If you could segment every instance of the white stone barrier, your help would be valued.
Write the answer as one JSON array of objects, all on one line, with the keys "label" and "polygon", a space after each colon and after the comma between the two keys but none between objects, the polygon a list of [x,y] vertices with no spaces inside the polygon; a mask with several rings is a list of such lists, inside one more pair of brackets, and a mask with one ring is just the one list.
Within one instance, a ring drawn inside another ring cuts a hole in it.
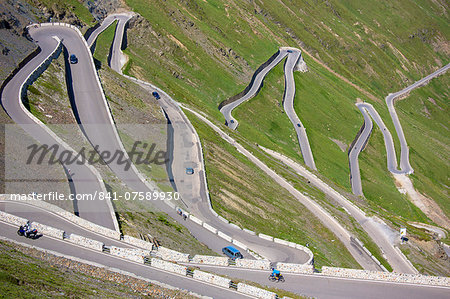
[{"label": "white stone barrier", "polygon": [[270,270],[271,268],[271,263],[270,261],[262,260],[241,259],[240,259],[236,259],[236,267],[246,268],[255,269],[266,270]]},{"label": "white stone barrier", "polygon": [[238,283],[237,287],[237,291],[254,297],[265,299],[273,299],[277,298],[277,294],[260,288],[249,285],[242,283]]},{"label": "white stone barrier", "polygon": [[224,277],[223,277],[209,273],[198,270],[194,270],[193,278],[199,280],[223,287],[228,288],[230,287],[231,280]]},{"label": "white stone barrier", "polygon": [[296,244],[296,248],[305,252],[309,255],[309,259],[308,260],[305,264],[313,264],[314,262],[314,255],[310,249],[302,245],[298,244]]},{"label": "white stone barrier", "polygon": [[274,243],[281,244],[287,246],[289,246],[289,242],[278,238],[275,238],[273,239]]},{"label": "white stone barrier", "polygon": [[156,258],[152,258],[151,261],[151,266],[160,269],[175,273],[177,273],[185,276],[187,272],[187,267],[166,261],[161,260]]},{"label": "white stone barrier", "polygon": [[31,200],[26,201],[26,203],[43,208],[60,216],[82,227],[100,234],[104,236],[112,238],[118,240],[120,239],[120,232],[106,228],[79,217],[54,205],[41,200],[35,200],[31,199]]},{"label": "white stone barrier", "polygon": [[192,260],[193,263],[200,264],[216,265],[221,266],[228,266],[229,264],[229,258],[227,257],[208,256],[206,255],[195,255]]},{"label": "white stone barrier", "polygon": [[20,217],[7,213],[0,211],[0,220],[19,226],[24,225],[26,224],[28,220],[24,218]]},{"label": "white stone barrier", "polygon": [[423,275],[419,274],[408,274],[393,272],[388,272],[374,271],[354,269],[350,269],[324,266],[322,269],[322,275],[338,277],[353,278],[372,280],[376,280],[393,282],[402,283],[421,284],[428,285],[436,285],[450,287],[450,277],[430,276]]},{"label": "white stone barrier", "polygon": [[187,253],[183,253],[170,249],[161,246],[159,247],[158,248],[158,256],[165,260],[179,262],[189,262],[189,254]]},{"label": "white stone barrier", "polygon": [[267,235],[260,233],[259,232],[258,236],[263,239],[270,241],[272,241],[275,239],[271,236]]},{"label": "white stone barrier", "polygon": [[256,235],[257,234],[253,231],[248,229],[243,228],[243,232],[244,231],[252,235]]},{"label": "white stone barrier", "polygon": [[126,259],[132,260],[139,263],[144,263],[144,257],[150,255],[150,251],[148,250],[137,249],[129,248],[123,248],[112,246],[110,248],[110,254],[117,256],[119,256]]},{"label": "white stone barrier", "polygon": [[45,225],[41,224],[37,222],[32,222],[31,227],[37,229],[38,233],[42,233],[44,235],[51,236],[59,239],[63,239],[64,237],[64,231],[59,229],[55,228]]},{"label": "white stone barrier", "polygon": [[233,223],[229,223],[230,226],[236,229],[241,230],[241,228],[237,225]]},{"label": "white stone barrier", "polygon": [[313,274],[314,272],[314,266],[312,265],[298,264],[290,263],[286,263],[278,262],[276,266],[277,269],[281,271],[297,273],[308,274]]},{"label": "white stone barrier", "polygon": [[220,220],[223,222],[228,224],[230,222],[228,220],[223,217],[219,215],[218,218]]},{"label": "white stone barrier", "polygon": [[215,234],[217,234],[217,229],[208,224],[204,222],[203,225],[204,228],[210,231]]},{"label": "white stone barrier", "polygon": [[147,250],[152,250],[153,248],[153,244],[144,240],[133,237],[128,235],[124,235],[123,237],[123,241],[127,243]]},{"label": "white stone barrier", "polygon": [[81,236],[75,234],[71,234],[68,239],[68,241],[79,245],[85,247],[93,249],[99,251],[103,251],[103,243],[98,241]]},{"label": "white stone barrier", "polygon": [[218,231],[218,236],[224,239],[229,242],[232,242],[233,239],[229,236],[220,231]]},{"label": "white stone barrier", "polygon": [[201,225],[203,224],[203,221],[196,217],[191,214],[189,215],[189,219],[198,224]]},{"label": "white stone barrier", "polygon": [[297,248],[297,244],[293,242],[288,242],[288,246],[292,248]]},{"label": "white stone barrier", "polygon": [[235,245],[241,248],[246,251],[249,248],[246,245],[241,242],[234,239],[233,238],[232,243]]}]

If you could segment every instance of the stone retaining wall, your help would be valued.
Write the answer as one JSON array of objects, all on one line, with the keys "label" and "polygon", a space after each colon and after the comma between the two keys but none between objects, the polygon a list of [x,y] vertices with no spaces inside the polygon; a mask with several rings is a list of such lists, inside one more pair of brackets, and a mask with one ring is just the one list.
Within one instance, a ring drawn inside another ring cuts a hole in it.
[{"label": "stone retaining wall", "polygon": [[314,266],[312,265],[298,264],[288,263],[284,263],[278,262],[276,268],[281,271],[297,273],[308,274],[313,274],[314,272]]},{"label": "stone retaining wall", "polygon": [[164,270],[171,272],[177,273],[182,275],[186,275],[187,271],[187,267],[185,266],[179,265],[169,262],[161,260],[156,258],[152,258],[151,261],[151,266]]},{"label": "stone retaining wall", "polygon": [[270,270],[271,268],[271,263],[270,261],[262,260],[241,259],[237,259],[236,262],[236,267],[246,268],[257,269],[266,270]]},{"label": "stone retaining wall", "polygon": [[110,254],[122,257],[126,259],[132,260],[143,264],[144,262],[144,257],[150,255],[150,251],[148,250],[137,249],[127,248],[123,248],[112,246],[110,248]]},{"label": "stone retaining wall", "polygon": [[24,218],[9,214],[2,211],[0,211],[0,220],[2,220],[8,223],[10,223],[19,226],[24,225],[26,224],[28,220]]},{"label": "stone retaining wall", "polygon": [[450,286],[450,277],[430,276],[423,275],[417,274],[405,274],[393,272],[392,273],[388,272],[362,270],[331,267],[324,266],[322,269],[322,275],[332,276],[336,277],[355,278],[371,280],[377,280],[404,283],[420,284],[431,285]]},{"label": "stone retaining wall", "polygon": [[231,280],[220,276],[205,272],[198,270],[194,270],[193,278],[199,280],[204,281],[209,283],[227,288],[231,287],[230,286]]},{"label": "stone retaining wall", "polygon": [[54,205],[41,200],[35,200],[30,197],[30,200],[27,200],[26,203],[29,204],[40,207],[46,210],[54,213],[82,227],[100,234],[104,236],[112,238],[120,241],[120,232],[106,228],[79,217],[61,208]]},{"label": "stone retaining wall", "polygon": [[170,261],[183,262],[189,262],[189,254],[185,253],[183,253],[173,250],[161,246],[158,248],[158,252],[157,255],[163,259],[166,260]]},{"label": "stone retaining wall", "polygon": [[127,243],[147,250],[152,250],[153,248],[153,244],[144,240],[133,237],[128,235],[124,235],[123,237],[123,241]]},{"label": "stone retaining wall", "polygon": [[32,228],[36,228],[38,231],[38,233],[43,233],[41,234],[46,235],[54,237],[59,239],[63,239],[64,237],[64,231],[59,229],[55,228],[45,225],[41,224],[37,222],[32,222],[31,226]]},{"label": "stone retaining wall", "polygon": [[266,299],[273,299],[277,298],[277,294],[257,287],[252,286],[242,283],[238,283],[237,287],[237,291],[254,297]]},{"label": "stone retaining wall", "polygon": [[79,245],[85,247],[93,249],[99,251],[103,251],[103,243],[98,241],[81,236],[75,234],[71,234],[67,240],[71,242]]},{"label": "stone retaining wall", "polygon": [[195,255],[192,260],[193,263],[202,264],[216,265],[223,266],[228,266],[229,264],[229,259],[226,257],[221,257],[202,255]]}]

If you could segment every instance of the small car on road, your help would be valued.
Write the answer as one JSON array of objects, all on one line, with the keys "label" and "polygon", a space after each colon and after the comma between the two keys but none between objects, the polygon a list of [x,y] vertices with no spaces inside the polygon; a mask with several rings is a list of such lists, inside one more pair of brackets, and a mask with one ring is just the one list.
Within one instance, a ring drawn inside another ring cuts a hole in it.
[{"label": "small car on road", "polygon": [[238,259],[242,259],[243,257],[239,250],[232,246],[227,246],[222,249],[222,252],[231,259],[234,260]]},{"label": "small car on road", "polygon": [[158,101],[160,98],[160,96],[158,92],[154,91],[155,92],[152,92],[153,97],[155,97]]},{"label": "small car on road", "polygon": [[75,54],[71,54],[69,60],[71,64],[76,64],[78,61],[78,59]]},{"label": "small car on road", "polygon": [[186,174],[190,175],[194,174],[194,169],[190,167],[189,167],[187,168],[186,169]]}]

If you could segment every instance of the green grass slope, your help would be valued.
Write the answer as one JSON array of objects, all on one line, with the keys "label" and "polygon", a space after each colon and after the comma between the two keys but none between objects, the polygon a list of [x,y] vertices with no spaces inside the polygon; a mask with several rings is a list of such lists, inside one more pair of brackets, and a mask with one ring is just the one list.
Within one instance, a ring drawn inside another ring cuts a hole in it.
[{"label": "green grass slope", "polygon": [[[379,112],[388,127],[394,132],[392,123],[384,103],[384,96],[400,89],[448,62],[448,16],[445,5],[430,1],[383,1],[374,2],[348,1],[310,1],[261,0],[252,2],[234,1],[169,1],[149,3],[137,0],[126,0],[127,5],[143,16],[130,26],[127,52],[131,59],[126,68],[126,73],[155,83],[173,95],[176,99],[196,106],[218,120],[223,120],[217,109],[218,103],[242,90],[257,67],[275,52],[280,45],[303,47],[305,60],[311,69],[309,74],[295,74],[297,89],[295,107],[306,127],[319,172],[344,190],[350,190],[347,155],[338,147],[350,144],[364,120],[354,105],[356,98],[371,102]],[[246,138],[272,147],[301,161],[293,132],[279,105],[284,84],[280,64],[267,79],[266,84],[272,76],[274,83],[269,96],[260,96],[245,104],[235,112],[240,124],[239,132]],[[384,143],[375,130],[366,151],[361,156],[361,166],[365,195],[372,207],[419,221],[429,221],[396,190],[392,177],[386,169]],[[399,150],[399,141],[394,137],[395,146]],[[323,64],[332,69],[334,74]]]}]

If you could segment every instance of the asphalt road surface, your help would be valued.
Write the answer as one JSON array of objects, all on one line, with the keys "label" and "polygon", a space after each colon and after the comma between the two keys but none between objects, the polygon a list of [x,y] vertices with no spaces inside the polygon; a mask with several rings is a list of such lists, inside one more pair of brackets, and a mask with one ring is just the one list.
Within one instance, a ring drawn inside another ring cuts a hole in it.
[{"label": "asphalt road surface", "polygon": [[283,178],[268,167],[256,157],[219,128],[206,118],[195,111],[186,107],[183,108],[193,113],[201,120],[213,129],[226,141],[235,147],[241,153],[272,178],[282,187],[286,189],[317,217],[326,227],[330,229],[349,251],[355,259],[364,269],[371,270],[380,270],[380,268],[361,247],[358,243],[353,240],[351,234],[333,217],[317,203],[296,189],[288,182]]},{"label": "asphalt road surface", "polygon": [[[244,279],[254,281],[260,284],[290,291],[299,294],[319,298],[406,298],[410,299],[421,298],[448,298],[450,294],[450,288],[408,284],[339,278],[316,275],[303,275],[282,273],[286,280],[286,283],[272,283],[268,281],[269,271],[251,270],[239,268],[200,266],[201,269],[224,275],[228,275],[233,278]],[[170,273],[144,265],[75,245],[66,241],[54,239],[46,236],[33,240],[18,236],[16,227],[0,221],[0,230],[3,236],[9,239],[28,244],[76,258],[129,272],[145,278],[154,280],[199,294],[216,298],[246,298],[245,296],[229,289],[222,288],[191,279],[187,277]]]},{"label": "asphalt road surface", "polygon": [[249,297],[229,289],[219,287],[191,279],[185,276],[175,274],[137,263],[104,253],[88,249],[63,240],[59,240],[45,236],[35,240],[28,239],[17,235],[17,228],[9,224],[0,222],[0,230],[3,237],[14,240],[41,248],[61,253],[67,256],[74,257],[99,264],[116,269],[129,272],[145,278],[155,280],[178,288],[188,290],[206,296],[225,299],[234,298],[249,298]]},{"label": "asphalt road surface", "polygon": [[399,235],[396,233],[384,223],[369,216],[350,201],[332,188],[316,176],[297,163],[286,157],[278,153],[268,149],[262,148],[272,156],[278,159],[304,177],[314,186],[321,190],[327,195],[335,200],[338,204],[344,208],[346,212],[356,220],[378,246],[395,272],[416,274],[418,272],[398,250],[394,246],[399,243]]},{"label": "asphalt road surface", "polygon": [[[262,256],[274,261],[280,261],[302,263],[306,262],[309,257],[305,252],[265,240],[247,233],[221,221],[211,210],[204,175],[203,163],[199,141],[194,129],[184,114],[175,102],[165,93],[149,84],[140,84],[151,92],[158,91],[161,97],[158,101],[170,120],[173,131],[173,148],[172,174],[176,189],[180,193],[187,210],[196,216],[234,239],[243,243]],[[168,206],[161,201],[152,202],[158,209],[167,213],[173,218],[188,228],[195,237],[217,252],[221,252],[222,248],[231,244],[200,226],[190,221],[183,221],[181,217],[177,215],[174,209]],[[112,18],[105,19],[105,26],[102,25],[90,35],[96,36],[116,19],[118,20],[117,26],[123,29],[117,28],[112,51],[111,66],[115,71],[120,72],[122,65],[120,61],[122,38],[118,33],[124,33],[123,28],[130,17],[127,13],[122,16],[117,14]],[[126,183],[135,191],[148,191],[147,187],[131,172],[123,173],[120,168],[110,166],[119,177],[124,178]],[[194,167],[194,175],[186,175],[186,169],[189,165]],[[108,139],[109,148],[120,148],[120,145]],[[105,141],[100,135],[96,135],[94,140],[100,140],[95,145]],[[102,126],[102,130],[110,130],[106,126]],[[83,105],[93,106],[92,102]],[[252,258],[247,253],[243,252],[247,257]],[[182,202],[176,204],[183,206]],[[91,121],[86,118],[86,122]],[[108,119],[104,118],[106,123]]]},{"label": "asphalt road surface", "polygon": [[394,100],[399,97],[408,93],[412,90],[421,86],[432,79],[447,71],[450,66],[449,64],[400,91],[386,96],[386,103],[400,142],[400,161],[399,170],[392,136],[379,115],[372,105],[365,103],[356,103],[364,118],[364,125],[363,130],[354,145],[349,151],[349,160],[351,184],[353,193],[357,195],[363,195],[358,159],[360,152],[365,148],[373,128],[372,118],[374,120],[382,132],[384,138],[387,156],[387,167],[390,172],[394,174],[410,174],[414,171],[410,164],[409,157],[409,150],[404,133],[394,106]]},{"label": "asphalt road surface", "polygon": [[285,78],[285,91],[283,99],[283,105],[287,115],[293,125],[297,135],[302,155],[306,166],[315,170],[316,168],[314,160],[307,136],[305,128],[301,122],[294,109],[293,104],[295,93],[295,84],[293,74],[299,63],[304,63],[301,56],[301,51],[295,48],[283,47],[279,49],[278,54],[270,63],[254,76],[249,89],[243,96],[235,101],[224,106],[220,110],[224,116],[228,127],[234,130],[238,127],[238,121],[232,117],[231,112],[238,106],[256,95],[261,87],[264,79],[268,72],[287,56],[284,68]]},{"label": "asphalt road surface", "polygon": [[[65,150],[73,152],[73,150],[37,119],[30,114],[22,104],[20,94],[21,86],[28,76],[55,50],[58,45],[58,40],[53,37],[59,35],[63,41],[64,46],[68,47],[70,53],[78,53],[82,59],[83,49],[71,45],[78,45],[82,40],[73,30],[66,27],[54,26],[46,27],[30,27],[29,32],[34,41],[38,44],[42,51],[23,67],[8,83],[5,87],[2,94],[2,104],[5,110],[14,122],[20,126],[31,136],[41,144],[50,146],[55,145],[59,146],[56,152],[58,156]],[[92,194],[104,191],[105,189],[102,181],[99,181],[96,170],[84,164],[72,163],[64,165],[68,174],[68,179],[72,182],[74,194]],[[109,207],[106,201],[93,200],[91,201],[77,201],[78,214],[82,217],[97,224],[113,229],[116,229]],[[77,85],[82,90],[86,89],[84,80],[80,80]],[[81,68],[82,64],[76,66],[76,68]],[[68,170],[70,167],[70,174]]]}]

